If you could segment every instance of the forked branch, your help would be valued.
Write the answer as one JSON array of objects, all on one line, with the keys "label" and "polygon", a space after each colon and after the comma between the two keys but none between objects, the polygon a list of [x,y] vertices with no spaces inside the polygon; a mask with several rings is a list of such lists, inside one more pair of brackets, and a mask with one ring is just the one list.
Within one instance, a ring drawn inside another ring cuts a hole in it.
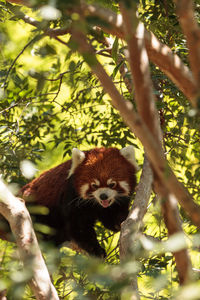
[{"label": "forked branch", "polygon": [[[153,33],[146,30],[144,36],[146,47],[147,52],[149,59],[161,69],[175,84],[185,95],[190,101],[193,106],[196,107],[196,98],[198,90],[198,86],[197,86],[190,70],[182,61],[179,56],[172,52],[172,50],[166,45],[160,42]],[[121,14],[117,14],[110,10],[99,6],[94,4],[88,5],[83,2],[82,7],[83,11],[86,15],[90,15],[97,16],[106,21],[107,26],[101,26],[102,30],[108,33],[118,37],[118,38],[125,39],[123,27],[123,23]]]},{"label": "forked branch", "polygon": [[[158,118],[157,111],[155,105],[155,98],[153,94],[152,85],[150,75],[148,58],[146,52],[144,40],[144,30],[140,22],[138,25],[134,26],[137,22],[136,16],[134,8],[128,10],[122,3],[121,6],[121,10],[124,22],[124,30],[127,37],[127,41],[129,53],[128,56],[134,81],[140,88],[135,87],[136,98],[138,109],[143,120],[153,135],[159,146],[158,151],[163,154],[161,132],[160,124]],[[155,176],[154,181],[154,188],[156,193],[163,199],[162,205],[165,223],[168,230],[169,235],[180,232],[182,232],[182,229],[175,197],[171,194],[164,181]],[[186,283],[190,277],[191,271],[191,263],[186,249],[175,253],[174,252],[180,283]],[[173,207],[171,200],[172,196],[174,200]],[[173,221],[171,218],[173,215]],[[133,18],[135,19],[133,23]]]}]

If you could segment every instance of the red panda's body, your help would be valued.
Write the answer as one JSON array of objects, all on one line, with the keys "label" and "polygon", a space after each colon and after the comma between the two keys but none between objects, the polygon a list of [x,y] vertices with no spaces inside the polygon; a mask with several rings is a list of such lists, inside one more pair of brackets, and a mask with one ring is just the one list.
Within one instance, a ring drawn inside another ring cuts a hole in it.
[{"label": "red panda's body", "polygon": [[72,241],[77,242],[78,246],[92,255],[99,256],[105,256],[105,251],[99,244],[93,227],[97,220],[101,221],[105,227],[114,231],[120,230],[120,224],[127,217],[131,194],[133,193],[136,183],[136,179],[135,174],[137,170],[137,166],[134,156],[134,150],[131,146],[120,150],[114,148],[98,148],[88,151],[83,152],[77,149],[73,149],[72,159],[50,170],[45,172],[28,184],[23,187],[21,191],[24,199],[31,198],[37,203],[49,207],[49,214],[46,216],[40,216],[38,220],[55,229],[55,235],[51,237],[57,244],[61,244],[66,241]]}]

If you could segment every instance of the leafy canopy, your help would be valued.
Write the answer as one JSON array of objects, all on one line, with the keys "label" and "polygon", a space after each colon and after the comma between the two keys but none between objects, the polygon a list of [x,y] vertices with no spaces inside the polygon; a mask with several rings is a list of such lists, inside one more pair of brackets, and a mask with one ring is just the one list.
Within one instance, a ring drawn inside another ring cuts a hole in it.
[{"label": "leafy canopy", "polygon": [[[65,14],[65,10],[76,5],[79,1],[56,1],[57,16],[54,20],[43,17],[46,11],[42,10],[43,16],[36,10],[16,6],[4,1],[0,1],[0,26],[1,30],[0,75],[0,168],[4,178],[10,183],[24,184],[27,180],[22,174],[21,161],[28,160],[36,164],[39,171],[46,169],[70,157],[72,147],[86,149],[98,146],[116,146],[120,148],[132,143],[137,147],[136,156],[142,165],[143,150],[141,145],[122,121],[117,111],[111,106],[109,96],[105,93],[97,79],[92,74],[86,62],[91,57],[81,57],[76,50],[77,46],[67,33],[58,39],[51,38],[44,33],[47,28],[69,28],[71,22],[76,22],[90,33],[89,38],[100,60],[123,96],[134,103],[134,86],[131,91],[125,84],[125,79],[129,80],[131,76],[125,56],[125,46],[123,42],[114,37],[110,37],[112,49],[105,42],[108,36],[105,32],[94,30],[94,26],[109,26],[98,17],[87,17],[82,22],[77,13]],[[53,249],[46,248],[47,262],[54,273],[54,282],[62,299],[118,299],[121,291],[124,299],[129,299],[131,277],[140,269],[139,284],[144,298],[153,299],[169,299],[178,285],[176,272],[171,275],[174,270],[174,261],[170,253],[170,247],[163,252],[159,250],[157,255],[140,241],[135,247],[137,260],[126,262],[120,266],[117,243],[117,238],[97,224],[99,237],[109,253],[106,266],[98,262],[91,261],[83,256],[74,254],[65,248],[59,253],[60,268],[55,271],[57,265],[58,253]],[[186,98],[168,78],[155,66],[151,64],[151,72],[164,138],[164,145],[167,157],[178,177],[194,196],[195,200],[199,202],[200,158],[200,139],[198,119]],[[153,1],[141,0],[138,12],[140,18],[145,24],[162,42],[166,44],[187,63],[187,47],[178,22],[173,1]],[[19,266],[15,266],[9,255],[11,250],[3,243],[1,249],[3,259],[1,273],[0,289],[7,287],[11,294],[15,291],[15,299],[20,298],[23,285],[28,279],[27,274],[23,274],[21,281],[17,279],[17,272],[23,273]],[[160,240],[164,240],[168,236],[161,217],[159,204],[152,201],[144,221],[144,232]],[[193,226],[182,211],[183,226],[193,241],[193,235],[198,233],[197,228]],[[192,242],[190,251],[196,269],[200,258],[196,244]],[[118,8],[116,1],[100,0],[99,4],[116,12]],[[38,21],[36,25],[24,23],[25,15]],[[26,289],[23,299],[30,299],[30,291]],[[199,20],[199,1],[195,1],[196,11]],[[41,5],[41,1],[34,1],[35,8]],[[122,279],[120,274],[125,271],[127,276]]]}]

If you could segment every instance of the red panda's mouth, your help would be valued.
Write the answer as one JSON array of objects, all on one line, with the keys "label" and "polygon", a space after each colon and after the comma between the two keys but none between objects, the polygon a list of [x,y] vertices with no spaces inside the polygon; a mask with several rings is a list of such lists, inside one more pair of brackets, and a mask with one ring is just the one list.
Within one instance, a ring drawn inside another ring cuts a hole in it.
[{"label": "red panda's mouth", "polygon": [[111,203],[111,200],[107,200],[109,199],[105,200],[101,200],[101,205],[105,208],[109,207]]},{"label": "red panda's mouth", "polygon": [[101,187],[97,189],[92,193],[97,202],[103,207],[106,208],[110,206],[115,200],[116,195],[117,197],[117,191],[113,189],[106,187]]}]

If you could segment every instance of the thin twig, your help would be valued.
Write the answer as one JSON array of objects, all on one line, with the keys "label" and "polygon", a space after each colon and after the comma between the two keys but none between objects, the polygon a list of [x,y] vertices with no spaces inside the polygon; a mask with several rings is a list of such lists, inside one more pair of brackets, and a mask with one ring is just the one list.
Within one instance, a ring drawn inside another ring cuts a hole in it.
[{"label": "thin twig", "polygon": [[16,62],[18,59],[23,53],[34,41],[38,39],[38,36],[35,36],[34,38],[29,41],[19,53],[13,61],[9,68],[7,73],[6,76],[5,80],[1,87],[2,87],[2,88],[6,86],[9,75]]}]

